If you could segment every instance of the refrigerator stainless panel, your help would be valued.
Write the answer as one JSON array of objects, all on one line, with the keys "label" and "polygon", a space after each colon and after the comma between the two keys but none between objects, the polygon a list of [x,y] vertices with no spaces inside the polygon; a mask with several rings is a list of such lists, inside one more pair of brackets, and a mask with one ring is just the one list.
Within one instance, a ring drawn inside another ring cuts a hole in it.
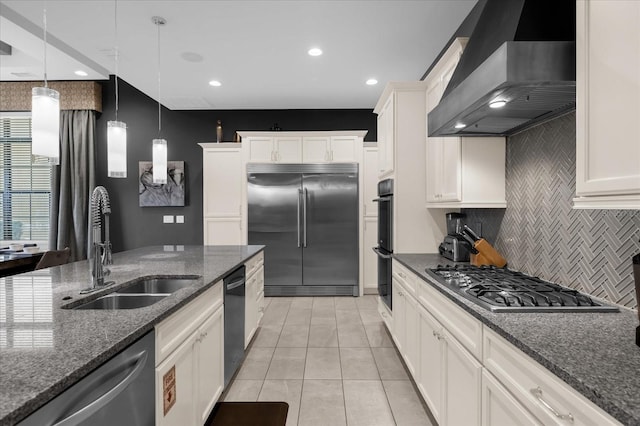
[{"label": "refrigerator stainless panel", "polygon": [[323,174],[304,174],[302,178],[303,192],[303,280],[304,285],[346,285],[353,286],[358,284],[358,181],[357,174],[321,173]]},{"label": "refrigerator stainless panel", "polygon": [[301,186],[301,175],[284,173],[248,173],[248,207],[248,243],[265,245],[265,259],[264,263],[265,285],[302,285],[302,248],[298,247],[298,241],[301,237],[299,223],[300,219],[298,215],[300,198],[299,193]]}]

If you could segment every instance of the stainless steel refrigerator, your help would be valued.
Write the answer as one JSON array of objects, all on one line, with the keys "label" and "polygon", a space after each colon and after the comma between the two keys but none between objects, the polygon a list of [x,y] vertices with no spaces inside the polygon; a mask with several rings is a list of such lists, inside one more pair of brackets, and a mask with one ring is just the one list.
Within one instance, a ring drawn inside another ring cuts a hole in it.
[{"label": "stainless steel refrigerator", "polygon": [[349,163],[336,164],[248,164],[248,244],[265,244],[265,296],[316,295],[358,295],[359,256],[358,233],[358,165]]}]

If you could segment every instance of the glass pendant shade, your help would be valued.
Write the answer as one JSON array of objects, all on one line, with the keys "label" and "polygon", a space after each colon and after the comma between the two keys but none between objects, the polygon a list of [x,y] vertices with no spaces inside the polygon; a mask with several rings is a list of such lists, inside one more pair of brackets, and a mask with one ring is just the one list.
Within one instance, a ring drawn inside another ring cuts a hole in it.
[{"label": "glass pendant shade", "polygon": [[152,144],[153,142],[152,166],[153,172],[153,183],[160,184],[167,184],[167,141],[164,139],[153,139]]},{"label": "glass pendant shade", "polygon": [[31,147],[33,156],[44,157],[48,158],[49,163],[55,165],[59,165],[60,147],[60,112],[59,93],[55,90],[45,87],[34,87],[32,90],[32,142]]},{"label": "glass pendant shade", "polygon": [[125,122],[113,121],[107,121],[107,147],[108,177],[119,178],[127,178],[127,131]]}]

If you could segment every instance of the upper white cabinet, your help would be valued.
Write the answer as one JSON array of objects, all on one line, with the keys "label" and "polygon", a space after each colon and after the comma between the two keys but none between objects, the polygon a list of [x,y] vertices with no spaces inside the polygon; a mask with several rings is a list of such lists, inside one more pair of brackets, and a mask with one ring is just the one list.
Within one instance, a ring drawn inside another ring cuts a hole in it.
[{"label": "upper white cabinet", "polygon": [[243,216],[246,179],[244,175],[244,168],[242,147],[238,144],[200,143],[203,150],[203,240],[205,245],[237,245],[244,244],[245,239],[243,235]]},{"label": "upper white cabinet", "polygon": [[375,113],[378,115],[377,122],[378,148],[378,175],[381,179],[393,172],[395,156],[394,154],[395,142],[395,122],[394,109],[395,93],[390,91],[380,108],[376,107]]},{"label": "upper white cabinet", "polygon": [[250,137],[246,142],[249,148],[249,161],[254,162],[293,163],[302,163],[302,138],[298,136],[276,136],[274,137]]},{"label": "upper white cabinet", "polygon": [[577,4],[576,38],[577,46],[576,84],[577,96],[576,123],[576,197],[574,201],[574,208],[607,209],[640,209],[640,129],[637,124],[640,119],[640,2],[632,0],[625,1],[579,0]]},{"label": "upper white cabinet", "polygon": [[377,284],[378,258],[371,248],[378,245],[377,233],[378,229],[378,205],[373,200],[377,198],[378,168],[378,147],[374,144],[366,143],[363,152],[361,172],[362,178],[362,204],[361,213],[363,217],[362,248],[361,246],[363,270],[361,274],[363,285],[363,290],[365,294],[378,294]]},{"label": "upper white cabinet", "polygon": [[342,162],[360,162],[363,141],[366,131],[337,131],[315,132],[252,132],[237,132],[243,139],[243,144],[248,153],[246,157],[247,162],[272,163],[319,163]]},{"label": "upper white cabinet", "polygon": [[[505,186],[505,137],[426,137],[426,206],[432,208],[477,208],[506,207]],[[466,43],[467,38],[457,38],[451,45],[426,78],[426,107],[427,113],[438,105],[456,67]]]},{"label": "upper white cabinet", "polygon": [[361,148],[362,142],[357,136],[335,136],[333,137],[303,137],[303,163],[317,163],[340,162],[357,162]]}]

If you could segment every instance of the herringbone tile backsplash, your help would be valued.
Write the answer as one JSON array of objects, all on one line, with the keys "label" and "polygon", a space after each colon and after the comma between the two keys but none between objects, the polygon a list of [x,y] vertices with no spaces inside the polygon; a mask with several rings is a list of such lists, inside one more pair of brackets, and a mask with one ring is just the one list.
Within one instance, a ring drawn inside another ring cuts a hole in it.
[{"label": "herringbone tile backsplash", "polygon": [[508,261],[508,267],[586,292],[598,297],[632,308],[636,307],[635,293],[631,257],[640,252],[640,210],[572,210],[572,199],[575,194],[575,142],[576,138],[575,113],[571,113],[511,137],[507,142],[507,209],[466,209],[468,224],[481,222],[483,236],[493,243]]}]

